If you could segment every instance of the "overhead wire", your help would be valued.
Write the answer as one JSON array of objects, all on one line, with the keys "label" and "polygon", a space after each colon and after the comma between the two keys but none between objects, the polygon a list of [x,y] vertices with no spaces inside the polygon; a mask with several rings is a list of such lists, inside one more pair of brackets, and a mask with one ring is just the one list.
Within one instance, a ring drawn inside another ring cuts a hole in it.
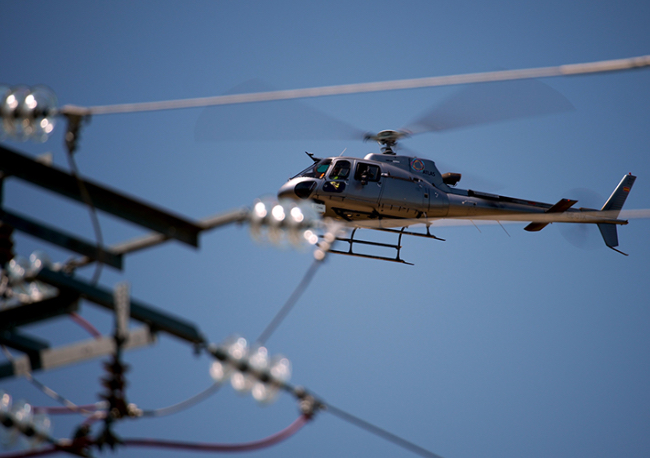
[{"label": "overhead wire", "polygon": [[305,388],[298,386],[293,386],[287,383],[282,383],[281,388],[301,401],[300,407],[303,413],[313,416],[318,411],[323,411],[328,412],[345,421],[369,432],[400,447],[427,458],[442,458],[442,457],[416,444],[386,430],[330,404],[323,400],[318,396],[313,393],[308,392]]},{"label": "overhead wire", "polygon": [[[66,406],[33,406],[34,413],[45,413],[51,415],[55,415],[76,414],[80,413],[79,411]],[[76,407],[80,410],[89,412],[101,410],[105,408],[103,401],[98,402],[93,404],[77,405]]]},{"label": "overhead wire", "polygon": [[[79,171],[72,151],[68,151],[67,154],[68,161],[71,172],[77,183],[83,200],[88,209],[95,237],[98,253],[101,252],[102,246],[104,245],[103,236],[96,209],[92,202],[90,195],[83,181],[80,177]],[[101,262],[101,257],[99,257],[94,273],[91,280],[91,284],[96,284],[99,280],[103,267],[103,262]]]},{"label": "overhead wire", "polygon": [[68,105],[61,108],[61,114],[82,116],[155,111],[258,102],[321,97],[327,96],[434,87],[513,80],[575,75],[626,70],[650,66],[650,55],[635,57],[556,66],[474,73],[365,83],[327,86],[310,88],[249,93],[152,102],[119,104],[87,107]]},{"label": "overhead wire", "polygon": [[371,433],[395,444],[418,455],[428,458],[442,458],[440,455],[436,454],[405,439],[377,426],[351,414],[330,404],[325,403],[324,405],[326,411],[347,422],[363,429]]},{"label": "overhead wire", "polygon": [[206,389],[191,397],[185,400],[167,407],[151,410],[142,410],[142,417],[160,417],[174,414],[191,407],[201,402],[218,391],[222,384],[217,382],[211,385]]},{"label": "overhead wire", "polygon": [[269,324],[267,326],[258,338],[256,342],[261,345],[263,345],[286,317],[292,309],[311,282],[319,266],[322,264],[323,260],[315,259],[309,268],[301,281],[297,286],[291,295]]},{"label": "overhead wire", "polygon": [[[82,414],[89,415],[93,415],[95,409],[86,410],[84,406],[80,406],[71,401],[35,378],[30,370],[26,370],[24,374],[25,378],[33,385],[43,393],[61,404],[71,411]],[[14,358],[5,345],[1,345],[0,347],[5,356],[10,362],[14,362]]]},{"label": "overhead wire", "polygon": [[[85,405],[80,405],[76,404],[60,394],[34,377],[31,370],[26,370],[24,375],[29,382],[49,397],[63,405],[63,408],[55,407],[33,407],[37,411],[57,414],[66,413],[76,413],[91,416],[95,415],[97,410],[101,409],[100,403]],[[75,312],[71,312],[69,315],[73,321],[79,325],[95,338],[100,338],[101,334],[92,324]],[[1,345],[2,351],[9,361],[14,362],[14,357],[5,345]]]}]

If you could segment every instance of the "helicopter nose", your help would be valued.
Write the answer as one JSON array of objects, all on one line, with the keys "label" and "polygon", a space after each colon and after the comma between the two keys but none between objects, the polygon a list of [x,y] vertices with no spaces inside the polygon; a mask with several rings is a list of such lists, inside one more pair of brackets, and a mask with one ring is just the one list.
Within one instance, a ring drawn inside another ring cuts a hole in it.
[{"label": "helicopter nose", "polygon": [[304,199],[308,199],[316,188],[317,182],[313,180],[307,180],[296,183],[292,180],[281,187],[278,193],[278,198],[296,199],[297,198]]}]

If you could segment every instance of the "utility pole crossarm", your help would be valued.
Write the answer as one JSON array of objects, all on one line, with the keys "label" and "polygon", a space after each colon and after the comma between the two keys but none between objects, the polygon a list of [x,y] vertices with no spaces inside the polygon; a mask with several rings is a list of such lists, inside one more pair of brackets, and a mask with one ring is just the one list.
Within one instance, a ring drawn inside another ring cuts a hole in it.
[{"label": "utility pole crossarm", "polygon": [[[72,344],[55,348],[44,348],[36,351],[36,355],[28,355],[16,357],[11,361],[0,365],[0,378],[25,376],[36,370],[46,370],[77,363],[98,357],[113,354],[116,347],[114,336],[103,336],[95,339],[90,339]],[[153,344],[156,339],[147,327],[143,327],[129,331],[122,349],[131,349]],[[38,364],[33,363],[38,360]]]},{"label": "utility pole crossarm", "polygon": [[[154,207],[141,201],[87,180],[79,179],[85,186],[93,206],[101,210],[154,231],[196,247],[198,246],[198,234],[204,229],[196,223]],[[76,177],[54,166],[48,166],[0,145],[0,171],[6,176],[13,176],[82,203],[85,202]]]},{"label": "utility pole crossarm", "polygon": [[[146,324],[154,331],[160,331],[165,332],[193,344],[205,344],[205,339],[194,324],[131,298],[130,305],[130,317]],[[95,286],[62,273],[42,268],[34,278],[51,285],[62,291],[68,291],[76,293],[82,298],[110,310],[115,310],[113,291],[108,290],[99,286]]]}]

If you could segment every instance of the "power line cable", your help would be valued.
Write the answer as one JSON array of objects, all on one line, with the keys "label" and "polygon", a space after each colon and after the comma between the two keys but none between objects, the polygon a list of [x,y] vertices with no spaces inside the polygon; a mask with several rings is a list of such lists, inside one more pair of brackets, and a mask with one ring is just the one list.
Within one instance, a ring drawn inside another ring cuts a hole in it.
[{"label": "power line cable", "polygon": [[[45,413],[51,415],[55,415],[76,414],[80,413],[79,411],[66,406],[33,406],[34,412],[39,413]],[[106,407],[102,401],[93,404],[77,405],[76,407],[80,410],[91,412],[92,411],[98,411]]]},{"label": "power line cable", "polygon": [[[34,377],[31,371],[27,370],[24,375],[26,379],[43,393],[61,404],[71,411],[82,414],[89,415],[94,414],[93,410],[86,410],[84,406],[80,406],[74,403],[38,380]],[[1,348],[6,358],[12,363],[16,361],[11,353],[3,344]]]},{"label": "power line cable", "polygon": [[74,412],[86,415],[93,415],[97,407],[95,405],[89,410],[85,408],[85,406],[76,404],[71,401],[49,387],[33,377],[32,372],[27,372],[25,375],[26,379],[45,394],[63,405],[69,410]]},{"label": "power line cable", "polygon": [[442,458],[442,457],[407,440],[400,437],[351,414],[329,404],[324,403],[325,409],[328,412],[347,422],[364,429],[369,432],[393,443],[418,455],[428,458]]},{"label": "power line cable", "polygon": [[[100,254],[103,246],[103,236],[96,209],[93,204],[89,193],[83,181],[80,177],[79,171],[72,151],[68,150],[67,155],[69,165],[71,172],[77,183],[84,202],[87,205],[96,240],[98,254]],[[100,262],[97,262],[93,276],[91,280],[91,284],[96,284],[99,280],[103,267],[103,262],[101,262],[101,255],[97,257]]]},{"label": "power line cable", "polygon": [[[34,377],[32,371],[28,370],[25,373],[25,378],[33,385],[49,397],[63,405],[65,407],[33,407],[37,411],[57,414],[68,413],[75,413],[89,415],[95,415],[95,411],[101,408],[100,403],[87,405],[77,405]],[[100,338],[101,334],[92,324],[75,312],[69,314],[72,320],[83,328],[96,338]],[[5,356],[9,361],[14,362],[14,358],[10,351],[2,344],[2,350]]]},{"label": "power line cable", "polygon": [[160,417],[174,414],[191,407],[201,402],[218,391],[221,386],[221,383],[214,383],[206,389],[191,397],[183,401],[167,407],[153,410],[142,410],[142,417]]},{"label": "power line cable", "polygon": [[313,278],[318,268],[322,264],[322,260],[314,260],[301,281],[283,306],[257,339],[257,343],[263,345],[277,328],[288,314],[309,285]]},{"label": "power line cable", "polygon": [[120,104],[86,107],[68,105],[61,108],[61,114],[80,116],[155,111],[235,104],[317,97],[396,90],[410,89],[513,80],[575,75],[626,70],[650,66],[650,55],[636,57],[538,68],[499,71],[432,77],[330,86],[290,90],[286,90],[241,94],[152,102]]},{"label": "power line cable", "polygon": [[318,411],[322,410],[327,411],[347,422],[363,429],[377,436],[393,443],[400,447],[427,458],[442,458],[441,456],[434,453],[403,438],[334,406],[329,404],[314,394],[309,392],[305,388],[298,386],[293,386],[288,383],[281,383],[280,388],[289,393],[301,401],[300,406],[303,413],[311,417]]}]

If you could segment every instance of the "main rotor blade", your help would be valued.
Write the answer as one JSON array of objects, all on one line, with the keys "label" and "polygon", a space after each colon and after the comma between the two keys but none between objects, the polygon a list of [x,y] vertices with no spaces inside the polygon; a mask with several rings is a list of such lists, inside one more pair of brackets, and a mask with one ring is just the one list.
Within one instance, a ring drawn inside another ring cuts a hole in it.
[{"label": "main rotor blade", "polygon": [[[282,100],[275,103],[257,103],[254,110],[245,105],[233,105],[221,107],[207,107],[200,114],[194,131],[195,141],[240,141],[244,140],[263,141],[304,140],[362,140],[365,132],[309,106],[298,100]],[[273,91],[269,84],[257,79],[248,81],[230,90],[227,94],[235,94],[255,92]]]},{"label": "main rotor blade", "polygon": [[303,98],[408,89],[466,84],[486,82],[550,77],[626,70],[650,66],[650,55],[630,58],[547,67],[433,77],[388,81],[384,82],[364,83],[256,93],[230,95],[152,102],[121,104],[86,107],[67,105],[61,108],[60,114],[81,116],[191,108],[220,105]]},{"label": "main rotor blade", "polygon": [[530,79],[478,84],[465,87],[425,114],[420,117],[405,128],[414,134],[428,132],[437,132],[481,124],[491,123],[540,115],[560,113],[575,110],[574,106],[562,95],[548,86],[536,80]]}]

